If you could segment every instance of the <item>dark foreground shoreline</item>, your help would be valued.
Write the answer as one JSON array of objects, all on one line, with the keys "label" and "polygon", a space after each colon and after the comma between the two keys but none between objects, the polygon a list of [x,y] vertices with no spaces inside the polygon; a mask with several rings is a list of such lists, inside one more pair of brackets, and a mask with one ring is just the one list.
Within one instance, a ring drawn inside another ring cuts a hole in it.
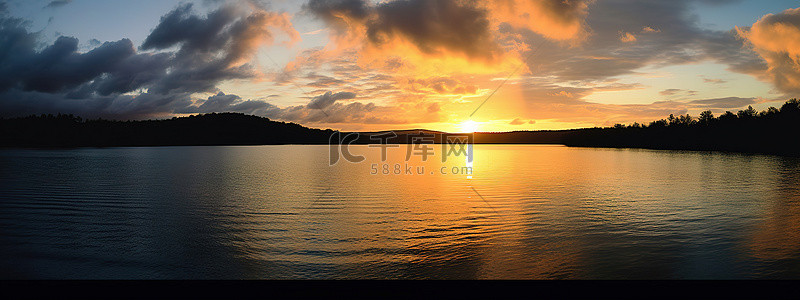
[{"label": "dark foreground shoreline", "polygon": [[[351,133],[309,128],[294,123],[278,122],[266,118],[238,113],[212,113],[170,119],[141,121],[87,120],[71,115],[42,115],[0,120],[0,148],[50,148],[172,146],[265,145],[299,144],[322,145],[333,143],[372,144],[442,143],[446,136],[459,135],[427,130],[414,130]],[[800,102],[794,99],[785,103],[780,109],[774,108],[759,113],[751,108],[734,113],[728,112],[717,118],[708,110],[695,119],[688,115],[655,121],[647,125],[633,124],[602,128],[542,131],[488,132],[469,134],[472,144],[558,144],[573,147],[632,148],[666,150],[717,151],[800,156],[800,148],[797,141],[800,130]]]}]

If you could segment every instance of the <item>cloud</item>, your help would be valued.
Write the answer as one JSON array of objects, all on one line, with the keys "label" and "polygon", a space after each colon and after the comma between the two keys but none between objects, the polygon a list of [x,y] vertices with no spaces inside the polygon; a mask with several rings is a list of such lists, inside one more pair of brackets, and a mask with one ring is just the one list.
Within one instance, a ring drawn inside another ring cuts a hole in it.
[{"label": "cloud", "polygon": [[326,22],[335,29],[335,34],[342,36],[353,34],[366,37],[362,41],[375,48],[388,47],[398,40],[410,43],[423,54],[440,56],[449,53],[458,53],[474,59],[493,60],[498,50],[491,33],[488,11],[469,2],[453,0],[418,0],[388,1],[373,5],[357,0],[311,0],[303,7],[309,12]]},{"label": "cloud", "polygon": [[309,108],[324,109],[334,104],[338,100],[348,99],[352,99],[356,97],[356,94],[351,92],[339,92],[335,94],[328,90],[326,93],[320,96],[315,97],[311,100],[307,106]]},{"label": "cloud", "polygon": [[516,126],[519,125],[529,124],[531,125],[536,123],[536,120],[527,120],[527,121],[520,118],[516,118],[511,121],[507,124]]},{"label": "cloud", "polygon": [[570,1],[554,0],[497,0],[485,2],[480,1],[440,0],[405,0],[385,1],[373,4],[363,0],[311,0],[303,6],[305,11],[315,16],[333,28],[332,38],[339,48],[361,48],[363,56],[390,56],[400,50],[413,50],[426,57],[463,57],[469,61],[493,64],[503,60],[506,34],[497,30],[502,26],[534,32],[553,40],[578,40],[587,34],[583,24],[590,1],[574,0]]},{"label": "cloud", "polygon": [[727,97],[723,98],[707,99],[698,100],[694,100],[686,102],[691,108],[704,110],[709,109],[732,109],[744,107],[748,105],[755,104],[755,98]]},{"label": "cloud", "polygon": [[0,59],[4,63],[0,69],[0,91],[13,87],[17,87],[26,91],[57,92],[72,88],[111,71],[118,63],[135,54],[135,50],[130,40],[124,39],[114,42],[107,42],[86,53],[77,53],[78,40],[70,37],[59,37],[55,42],[38,53],[34,51],[35,36],[14,28],[7,28],[3,26],[0,30],[0,35],[10,36],[10,42],[2,46],[4,55]]},{"label": "cloud", "polygon": [[667,89],[659,92],[659,94],[666,96],[673,95],[677,93],[683,91],[680,89]]},{"label": "cloud", "polygon": [[[542,44],[533,58],[527,61],[528,68],[540,76],[554,76],[565,81],[590,81],[603,80],[617,76],[636,74],[641,69],[647,66],[663,66],[713,61],[729,65],[732,71],[752,74],[762,67],[758,56],[742,48],[743,42],[734,31],[717,31],[703,28],[692,8],[697,1],[691,0],[659,1],[640,1],[606,0],[592,5],[583,23],[591,34],[585,38],[579,46],[567,48],[555,43],[545,43],[546,39],[536,33],[506,29],[508,33],[517,33],[520,42],[529,45]],[[533,49],[524,51],[530,53]],[[716,4],[723,5],[724,1]]]},{"label": "cloud", "polygon": [[44,7],[47,8],[56,8],[64,6],[72,2],[72,0],[55,0],[50,2]]},{"label": "cloud", "polygon": [[328,23],[338,30],[347,30],[350,22],[362,22],[368,18],[372,8],[364,1],[360,0],[310,0],[303,6],[305,10],[310,12]]},{"label": "cloud", "polygon": [[[423,120],[429,120],[431,116],[410,115],[407,110],[394,106],[383,106],[370,103],[353,102],[345,104],[336,101],[355,98],[355,94],[351,92],[343,92],[333,93],[327,90],[324,94],[314,97],[311,104],[280,108],[271,105],[266,109],[256,113],[270,118],[307,124],[403,124]],[[318,108],[314,103],[319,103],[323,109]]]},{"label": "cloud", "polygon": [[250,12],[234,6],[224,6],[204,16],[198,16],[192,12],[192,3],[181,5],[161,18],[160,22],[142,44],[141,50],[159,50],[179,46],[171,65],[173,70],[153,86],[154,90],[162,93],[174,90],[189,92],[204,91],[213,91],[217,82],[230,79],[252,78],[257,75],[250,61],[258,48],[275,40],[271,28],[276,28],[289,36],[291,42],[299,40],[299,33],[292,27],[287,15],[258,10]]},{"label": "cloud", "polygon": [[558,0],[541,0],[537,1],[523,0],[494,0],[487,3],[486,8],[497,22],[506,23],[517,29],[529,30],[553,40],[570,40],[575,39],[580,40],[586,37],[589,33],[585,23],[585,18],[592,0],[572,0],[568,1]]},{"label": "cloud", "polygon": [[[582,36],[580,45],[566,45],[528,28],[512,26],[510,22],[499,22],[494,10],[488,10],[487,18],[491,24],[497,24],[490,33],[502,50],[511,53],[518,51],[521,57],[530,56],[526,68],[517,72],[496,98],[510,96],[502,110],[492,112],[491,103],[481,113],[484,117],[500,120],[526,119],[553,122],[584,123],[588,126],[626,122],[645,122],[671,114],[682,114],[704,107],[702,102],[691,104],[685,102],[698,92],[681,89],[664,92],[681,100],[663,101],[647,104],[632,104],[620,105],[593,103],[583,99],[596,92],[646,88],[640,84],[615,82],[615,77],[627,74],[636,74],[642,68],[713,61],[729,65],[732,71],[752,74],[761,68],[760,57],[742,48],[743,43],[734,31],[716,31],[702,28],[691,7],[698,1],[685,0],[657,2],[635,2],[616,0],[607,0],[595,5],[585,1],[587,9],[591,5],[591,12],[583,14],[581,9],[572,10],[573,20],[586,35]],[[293,72],[317,72],[327,67],[326,60],[341,72],[334,77],[346,81],[325,87],[332,89],[357,89],[360,98],[380,99],[385,103],[424,103],[438,100],[442,109],[456,114],[467,104],[473,106],[495,88],[499,80],[505,77],[518,66],[512,63],[485,73],[469,68],[481,62],[471,62],[453,69],[437,68],[431,73],[420,71],[426,64],[438,67],[435,54],[429,54],[423,62],[413,60],[414,52],[402,47],[394,48],[395,56],[387,56],[373,64],[359,64],[359,58],[369,53],[355,46],[355,51],[331,59],[323,54],[327,48],[306,57],[314,63],[305,63],[298,59]],[[365,9],[367,17],[347,19],[348,32],[357,32],[358,26],[366,26],[372,15],[368,4]],[[365,84],[358,78],[366,78],[376,73],[390,79],[379,83]],[[632,34],[636,39],[635,43],[620,41],[620,32]],[[405,36],[394,37],[404,41]],[[742,102],[733,101],[732,106]]]},{"label": "cloud", "polygon": [[138,51],[129,38],[103,43],[86,52],[78,52],[78,40],[73,37],[60,36],[51,44],[41,48],[39,32],[28,32],[24,20],[12,17],[0,17],[0,84],[0,104],[3,115],[49,112],[79,113],[86,116],[112,116],[120,118],[154,116],[189,111],[205,112],[221,109],[244,111],[266,108],[262,103],[234,100],[232,95],[216,94],[205,100],[203,105],[191,108],[191,95],[199,93],[219,92],[217,85],[223,81],[233,79],[257,79],[260,75],[253,61],[256,52],[261,46],[274,43],[274,30],[280,31],[288,37],[290,44],[300,37],[291,25],[288,15],[262,10],[259,5],[240,7],[223,5],[203,16],[194,13],[191,4],[182,4],[162,17],[159,23],[147,37]]},{"label": "cloud", "polygon": [[513,120],[508,124],[513,125],[521,125],[527,123],[519,118],[517,118]]},{"label": "cloud", "polygon": [[190,95],[185,93],[161,94],[145,93],[133,95],[129,94],[118,94],[106,96],[97,96],[68,99],[62,94],[56,94],[33,91],[23,91],[15,89],[0,92],[0,110],[3,116],[21,116],[46,113],[70,113],[90,118],[97,117],[127,119],[135,119],[172,116],[176,112],[181,110],[192,103]]},{"label": "cloud", "polygon": [[703,81],[706,83],[715,84],[722,84],[727,83],[727,81],[722,79],[704,78],[703,77]]},{"label": "cloud", "polygon": [[637,39],[635,35],[629,32],[624,32],[626,33],[620,32],[620,41],[625,42],[623,43],[635,42]]},{"label": "cloud", "polygon": [[394,1],[383,3],[376,8],[376,17],[367,23],[367,36],[370,42],[379,47],[395,37],[400,36],[413,43],[422,53],[441,55],[443,50],[449,50],[462,53],[469,57],[476,58],[493,59],[496,46],[491,37],[488,16],[486,11],[477,7],[467,5],[463,2],[448,0],[410,0],[406,1]]},{"label": "cloud", "polygon": [[222,92],[209,97],[199,105],[192,105],[176,111],[178,113],[200,113],[223,112],[237,112],[249,114],[262,115],[269,111],[277,109],[274,105],[261,101],[250,100],[244,101],[237,95],[227,95]]},{"label": "cloud", "polygon": [[[378,99],[383,103],[440,103],[441,109],[457,114],[465,104],[473,105],[497,87],[498,80],[504,78],[522,62],[521,58],[530,57],[500,92],[508,91],[508,102],[518,101],[523,103],[507,104],[504,112],[486,112],[487,117],[506,120],[534,118],[540,120],[602,124],[610,122],[645,121],[699,109],[703,105],[685,103],[698,93],[684,88],[661,93],[680,100],[642,104],[620,105],[593,103],[584,99],[592,93],[647,88],[640,84],[613,82],[618,76],[639,74],[646,67],[715,62],[727,65],[731,71],[756,75],[767,68],[760,56],[743,47],[744,43],[736,31],[707,30],[696,15],[695,4],[726,5],[736,1],[697,0],[647,1],[606,0],[602,1],[451,1],[446,4],[484,12],[477,20],[487,20],[489,31],[482,33],[496,48],[454,64],[445,64],[467,56],[470,49],[453,44],[445,45],[447,24],[428,32],[440,39],[430,43],[428,36],[417,37],[416,31],[398,27],[437,24],[442,20],[415,9],[443,4],[442,0],[419,4],[415,1],[339,1],[311,0],[305,9],[331,26],[330,34],[337,46],[321,48],[298,57],[292,67],[292,73],[336,71],[335,78],[344,82],[312,80],[311,85],[332,90],[345,89],[357,92],[362,99]],[[372,30],[383,35],[371,40],[367,34],[371,25],[381,24],[380,17],[418,16],[421,24],[402,24],[392,21]],[[368,83],[366,79],[376,75],[382,78],[380,82]],[[531,112],[524,118],[520,118],[519,111]],[[487,64],[488,57],[502,58]],[[517,56],[519,60],[501,60]],[[462,36],[466,40],[476,36]]]},{"label": "cloud", "polygon": [[660,95],[667,96],[672,96],[680,94],[683,94],[691,96],[697,94],[697,91],[692,90],[676,89],[667,89],[659,92]]},{"label": "cloud", "polygon": [[608,126],[618,123],[628,124],[634,122],[645,123],[666,117],[670,114],[681,115],[689,113],[696,114],[703,110],[711,109],[716,112],[741,108],[755,103],[756,99],[752,98],[728,97],[724,98],[704,99],[691,98],[687,95],[682,96],[687,99],[659,101],[643,104],[616,104],[596,103],[586,100],[588,96],[605,89],[612,89],[619,86],[619,82],[609,82],[604,85],[575,87],[569,86],[552,79],[532,79],[531,85],[527,85],[520,91],[522,100],[518,103],[507,102],[505,105],[511,109],[493,112],[493,103],[489,102],[477,116],[486,117],[497,120],[536,120],[536,124],[557,122],[562,123],[570,123],[574,126]]},{"label": "cloud", "polygon": [[347,83],[346,81],[329,76],[312,73],[305,76],[306,80],[307,78],[313,81],[305,85],[314,88],[324,88]]},{"label": "cloud", "polygon": [[277,120],[319,125],[326,124],[402,124],[412,121],[427,121],[436,115],[430,112],[423,116],[409,116],[408,112],[398,107],[382,106],[371,103],[352,102],[345,104],[336,101],[355,98],[355,93],[349,92],[336,92],[326,91],[321,95],[314,97],[309,104],[284,107],[280,107],[263,101],[253,100],[244,100],[237,95],[227,94],[220,92],[205,99],[200,100],[192,104],[185,102],[179,107],[173,107],[175,113],[237,112],[262,116]]},{"label": "cloud", "polygon": [[417,93],[421,92],[424,93],[449,94],[476,94],[478,89],[476,85],[463,82],[455,78],[449,77],[429,77],[431,78],[407,79],[408,84],[405,86],[407,91]]},{"label": "cloud", "polygon": [[[747,98],[692,99],[695,92],[679,88],[660,91],[670,101],[620,105],[593,103],[585,99],[594,93],[645,88],[641,84],[621,83],[618,76],[636,74],[645,68],[714,61],[728,65],[730,70],[770,80],[787,92],[798,60],[794,45],[779,38],[758,39],[780,25],[793,24],[792,13],[781,13],[788,22],[763,18],[752,27],[729,31],[705,30],[692,7],[699,2],[724,6],[728,1],[715,0],[635,1],[494,0],[486,1],[456,0],[309,0],[302,9],[327,24],[332,44],[304,50],[278,74],[262,74],[255,53],[266,44],[294,45],[300,36],[292,26],[290,15],[264,10],[264,4],[232,5],[228,2],[206,2],[218,6],[200,14],[192,4],[182,4],[165,14],[140,46],[127,39],[92,44],[90,51],[78,50],[76,38],[64,37],[45,43],[39,33],[28,31],[22,21],[4,17],[0,23],[0,110],[3,115],[48,112],[73,112],[88,116],[143,117],[218,111],[237,111],[308,124],[339,124],[340,128],[370,124],[427,123],[468,113],[519,66],[494,101],[508,101],[494,112],[491,101],[480,113],[503,122],[572,122],[596,125],[616,122],[645,121],[704,108],[725,109],[755,101]],[[232,80],[274,80],[277,86],[292,84],[312,91],[307,103],[282,108],[263,101],[265,97],[249,100],[220,90],[221,83]],[[703,79],[707,83],[719,83],[713,79]]]},{"label": "cloud", "polygon": [[438,113],[440,110],[441,112],[441,107],[439,103],[433,103],[428,106],[427,111],[430,113]]},{"label": "cloud", "polygon": [[800,92],[800,8],[786,10],[777,14],[768,14],[764,16],[749,28],[737,28],[738,34],[750,44],[755,52],[763,58],[767,65],[764,76],[783,92],[792,93]]},{"label": "cloud", "polygon": [[646,26],[642,28],[642,33],[657,33],[662,32],[658,29],[655,29],[649,26]]}]

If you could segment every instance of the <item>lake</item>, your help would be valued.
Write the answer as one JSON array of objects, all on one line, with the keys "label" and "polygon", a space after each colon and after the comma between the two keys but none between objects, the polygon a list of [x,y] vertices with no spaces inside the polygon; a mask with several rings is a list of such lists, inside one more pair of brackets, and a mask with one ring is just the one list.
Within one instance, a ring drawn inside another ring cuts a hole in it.
[{"label": "lake", "polygon": [[388,149],[385,162],[381,157],[381,149],[364,145],[350,147],[350,152],[366,157],[361,163],[341,161],[330,167],[328,146],[222,146],[36,150],[0,149],[0,279],[535,279],[740,279],[757,278],[800,279],[800,158],[725,153],[583,148],[542,145],[475,145],[472,163],[463,157],[409,157],[405,145]]}]

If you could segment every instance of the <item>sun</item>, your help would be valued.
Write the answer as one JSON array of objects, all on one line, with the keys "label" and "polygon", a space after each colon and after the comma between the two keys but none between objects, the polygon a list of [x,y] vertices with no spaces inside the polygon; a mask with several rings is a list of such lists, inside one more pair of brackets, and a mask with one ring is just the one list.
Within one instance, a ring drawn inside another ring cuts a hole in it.
[{"label": "sun", "polygon": [[470,120],[466,120],[460,124],[460,127],[461,133],[472,133],[478,130],[479,124],[480,123]]}]

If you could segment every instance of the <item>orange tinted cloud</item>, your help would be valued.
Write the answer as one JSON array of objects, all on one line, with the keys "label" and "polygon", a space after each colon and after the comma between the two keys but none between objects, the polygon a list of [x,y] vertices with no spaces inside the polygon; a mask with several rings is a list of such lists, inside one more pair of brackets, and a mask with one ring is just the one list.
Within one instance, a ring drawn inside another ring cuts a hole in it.
[{"label": "orange tinted cloud", "polygon": [[450,94],[476,94],[478,89],[476,85],[472,84],[466,84],[454,78],[434,77],[435,78],[417,79],[409,79],[407,89],[410,91],[418,91],[427,93]]},{"label": "orange tinted cloud", "polygon": [[620,41],[627,43],[631,42],[635,42],[637,39],[635,35],[631,33],[627,32],[626,33],[620,32]]},{"label": "orange tinted cloud", "polygon": [[550,39],[561,40],[581,39],[587,35],[588,31],[584,24],[584,20],[588,10],[589,4],[594,1],[574,0],[495,0],[488,2],[487,8],[496,22],[505,22],[517,28],[525,28],[540,34]]},{"label": "orange tinted cloud", "polygon": [[749,42],[757,53],[767,62],[768,68],[765,76],[772,81],[778,89],[787,92],[800,92],[800,8],[795,9],[788,9],[778,14],[769,14],[764,16],[749,29],[736,27],[738,34]]},{"label": "orange tinted cloud", "polygon": [[275,28],[280,30],[288,36],[290,40],[286,44],[288,47],[300,41],[300,36],[293,26],[287,13],[278,13],[262,10],[258,10],[243,18],[247,19],[246,26],[239,25],[231,30],[238,32],[237,41],[231,45],[232,53],[240,53],[240,55],[232,59],[231,66],[236,67],[249,63],[258,49],[264,45],[274,43],[274,37],[270,28]]},{"label": "orange tinted cloud", "polygon": [[386,1],[375,5],[361,0],[310,0],[304,8],[331,26],[331,44],[324,49],[330,53],[340,53],[346,49],[357,48],[359,52],[359,66],[366,68],[383,68],[395,63],[399,57],[407,69],[393,70],[408,75],[427,77],[452,73],[489,74],[507,71],[520,63],[520,52],[531,49],[514,31],[500,30],[503,24],[509,25],[517,30],[528,29],[556,41],[578,40],[586,35],[584,20],[590,1],[536,0],[499,0],[484,2],[453,0],[426,0]]}]

